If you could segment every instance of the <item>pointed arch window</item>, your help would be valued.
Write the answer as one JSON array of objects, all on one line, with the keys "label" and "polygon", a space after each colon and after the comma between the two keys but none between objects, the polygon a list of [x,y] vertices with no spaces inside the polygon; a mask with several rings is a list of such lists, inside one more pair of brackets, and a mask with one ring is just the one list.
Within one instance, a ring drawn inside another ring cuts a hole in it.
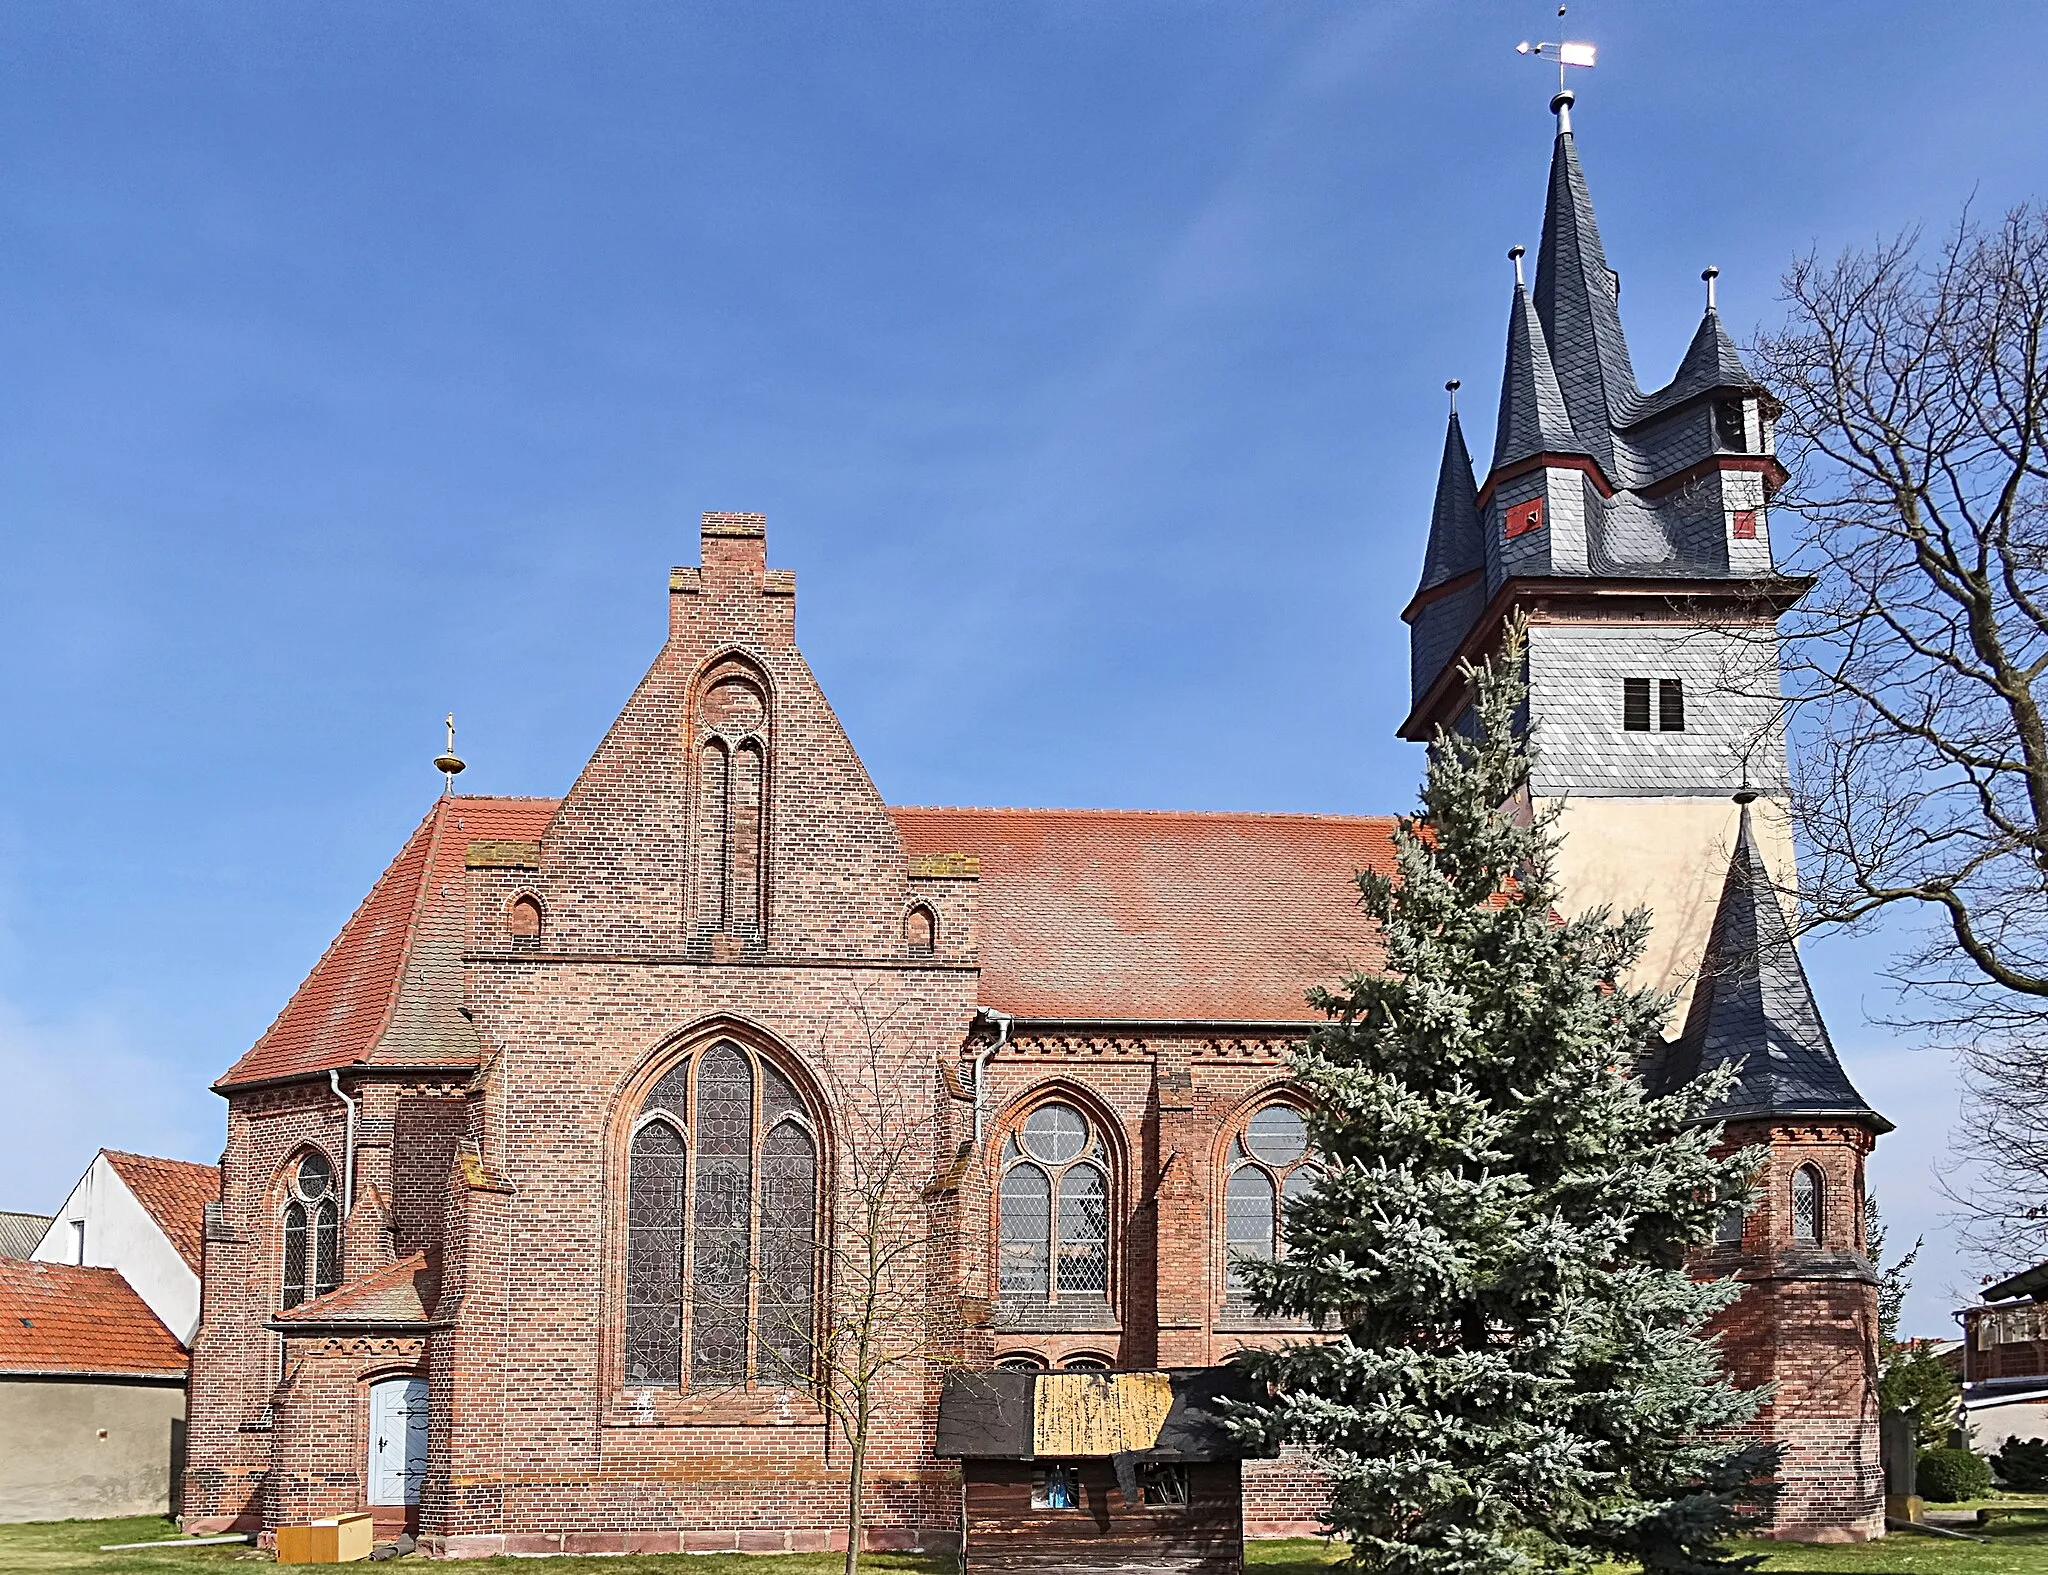
[{"label": "pointed arch window", "polygon": [[731,657],[714,666],[700,686],[696,717],[699,748],[694,847],[694,922],[699,933],[758,939],[764,927],[764,845],[767,811],[769,710],[765,683],[750,665]]},{"label": "pointed arch window", "polygon": [[1065,1298],[1101,1300],[1108,1296],[1110,1251],[1109,1178],[1105,1146],[1091,1122],[1073,1105],[1056,1101],[1038,1106],[1004,1143],[999,1191],[999,1290],[1005,1296],[1055,1300]]},{"label": "pointed arch window", "polygon": [[296,1164],[283,1214],[282,1307],[289,1309],[333,1290],[340,1284],[341,1270],[339,1205],[335,1195],[333,1165],[323,1153],[307,1152]]},{"label": "pointed arch window", "polygon": [[1818,1167],[1809,1163],[1801,1166],[1794,1173],[1791,1183],[1791,1216],[1792,1236],[1795,1241],[1816,1245],[1820,1240],[1824,1218],[1824,1179]]},{"label": "pointed arch window", "polygon": [[1226,1293],[1235,1301],[1249,1291],[1242,1268],[1248,1261],[1273,1259],[1284,1248],[1284,1210],[1287,1202],[1307,1194],[1321,1173],[1309,1145],[1306,1120],[1299,1108],[1277,1101],[1257,1109],[1230,1148],[1225,1194]]},{"label": "pointed arch window", "polygon": [[807,1387],[814,1378],[820,1212],[820,1153],[815,1116],[787,1076],[767,1059],[730,1040],[718,1041],[669,1070],[645,1097],[631,1142],[626,1235],[625,1382],[633,1387]]}]

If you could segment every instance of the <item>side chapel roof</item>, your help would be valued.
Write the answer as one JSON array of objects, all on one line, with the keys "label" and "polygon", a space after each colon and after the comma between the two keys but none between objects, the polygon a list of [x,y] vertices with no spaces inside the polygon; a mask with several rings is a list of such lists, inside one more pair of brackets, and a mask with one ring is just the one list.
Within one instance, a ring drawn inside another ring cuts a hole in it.
[{"label": "side chapel roof", "polygon": [[477,1052],[475,1036],[459,1012],[462,987],[461,954],[469,932],[464,861],[468,841],[482,839],[533,840],[541,835],[558,804],[554,799],[461,796],[439,798],[268,1029],[216,1084],[219,1088],[346,1067],[374,1059],[411,1065],[474,1062]]},{"label": "side chapel roof", "polygon": [[1856,1091],[1841,1064],[1820,1015],[1775,887],[1753,837],[1749,807],[1744,803],[1737,838],[1684,1028],[1665,1059],[1659,1082],[1672,1089],[1711,1069],[1733,1063],[1740,1067],[1735,1088],[1710,1115],[1714,1120],[1801,1116],[1841,1118],[1869,1123],[1881,1132],[1892,1128]]}]

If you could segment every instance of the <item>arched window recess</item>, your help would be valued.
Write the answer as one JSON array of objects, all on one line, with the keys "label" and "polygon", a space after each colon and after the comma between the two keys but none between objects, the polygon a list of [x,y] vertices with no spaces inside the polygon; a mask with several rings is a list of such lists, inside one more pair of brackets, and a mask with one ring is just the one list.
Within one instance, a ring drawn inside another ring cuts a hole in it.
[{"label": "arched window recess", "polygon": [[290,1167],[282,1216],[281,1306],[287,1310],[336,1289],[341,1280],[340,1208],[333,1164],[324,1153],[310,1149]]},{"label": "arched window recess", "polygon": [[719,1038],[679,1060],[646,1092],[631,1128],[626,1233],[624,1381],[628,1386],[680,1388],[807,1387],[814,1381],[821,1222],[821,1137],[816,1115],[794,1081],[770,1058],[732,1038]]},{"label": "arched window recess", "polygon": [[1111,1250],[1111,1172],[1108,1148],[1099,1129],[1076,1105],[1057,1099],[1037,1105],[1004,1140],[999,1161],[998,1291],[1006,1299],[1101,1302],[1109,1298]]},{"label": "arched window recess", "polygon": [[1791,1232],[1793,1241],[1806,1244],[1820,1244],[1825,1222],[1825,1180],[1818,1166],[1808,1163],[1800,1166],[1792,1175],[1790,1194]]},{"label": "arched window recess", "polygon": [[1309,1145],[1306,1118],[1295,1105],[1275,1100],[1257,1108],[1231,1143],[1225,1160],[1224,1221],[1226,1298],[1241,1304],[1250,1294],[1244,1268],[1248,1262],[1273,1259],[1284,1251],[1285,1204],[1310,1192],[1322,1169]]}]

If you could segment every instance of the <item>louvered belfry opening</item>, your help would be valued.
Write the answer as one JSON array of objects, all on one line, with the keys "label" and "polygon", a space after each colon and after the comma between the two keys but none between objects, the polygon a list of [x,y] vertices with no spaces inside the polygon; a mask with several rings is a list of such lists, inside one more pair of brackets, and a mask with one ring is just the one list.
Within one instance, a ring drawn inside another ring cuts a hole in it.
[{"label": "louvered belfry opening", "polygon": [[733,1041],[722,1038],[665,1072],[642,1103],[629,1153],[624,1375],[627,1386],[712,1389],[806,1386],[814,1380],[820,1244],[819,1143],[814,1114],[788,1077],[769,1060]]}]

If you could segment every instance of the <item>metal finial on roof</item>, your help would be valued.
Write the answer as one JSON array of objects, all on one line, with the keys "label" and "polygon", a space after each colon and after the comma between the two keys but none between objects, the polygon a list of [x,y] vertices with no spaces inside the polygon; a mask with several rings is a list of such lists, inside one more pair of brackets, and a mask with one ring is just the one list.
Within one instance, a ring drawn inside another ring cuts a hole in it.
[{"label": "metal finial on roof", "polygon": [[446,746],[444,752],[433,760],[435,767],[444,774],[444,796],[452,796],[454,792],[454,778],[465,769],[466,764],[455,752],[455,727],[452,712],[445,717],[446,733]]},{"label": "metal finial on roof", "polygon": [[[1570,134],[1571,128],[1569,112],[1575,98],[1565,83],[1567,68],[1591,68],[1596,64],[1597,50],[1594,44],[1583,41],[1548,41],[1532,42],[1524,40],[1516,45],[1517,52],[1527,56],[1556,60],[1559,74],[1558,92],[1551,101],[1550,109],[1558,118],[1559,134]],[[1566,7],[1560,6],[1557,14],[1561,22],[1566,13]]]},{"label": "metal finial on roof", "polygon": [[1525,255],[1525,248],[1518,244],[1509,249],[1507,254],[1514,267],[1515,281],[1517,288],[1525,287],[1523,268],[1523,259]]},{"label": "metal finial on roof", "polygon": [[1706,309],[1711,312],[1716,310],[1716,282],[1720,270],[1713,265],[1702,271],[1701,277],[1706,285]]},{"label": "metal finial on roof", "polygon": [[1454,416],[1457,414],[1457,392],[1461,386],[1461,380],[1453,378],[1444,385],[1450,397],[1450,414]]}]

